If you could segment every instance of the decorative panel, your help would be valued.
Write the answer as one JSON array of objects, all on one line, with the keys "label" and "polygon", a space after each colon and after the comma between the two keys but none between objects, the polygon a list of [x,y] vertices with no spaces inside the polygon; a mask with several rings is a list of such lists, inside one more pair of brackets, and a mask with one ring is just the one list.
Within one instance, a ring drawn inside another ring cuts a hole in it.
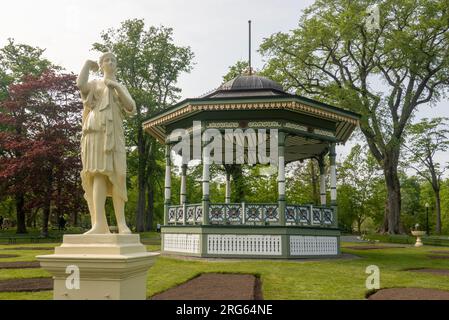
[{"label": "decorative panel", "polygon": [[281,239],[281,236],[277,235],[207,235],[207,253],[210,254],[235,255],[282,255]]},{"label": "decorative panel", "polygon": [[290,238],[290,255],[306,256],[319,255],[334,255],[338,254],[338,242],[337,237],[327,236],[296,236],[292,235]]},{"label": "decorative panel", "polygon": [[200,234],[163,234],[164,247],[164,251],[175,252],[187,253],[191,253],[200,254]]}]

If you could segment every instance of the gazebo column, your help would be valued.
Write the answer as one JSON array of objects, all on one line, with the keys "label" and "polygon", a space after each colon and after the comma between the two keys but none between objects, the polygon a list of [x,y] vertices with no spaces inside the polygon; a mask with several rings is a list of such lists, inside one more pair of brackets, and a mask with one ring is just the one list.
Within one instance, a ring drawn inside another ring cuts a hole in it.
[{"label": "gazebo column", "polygon": [[278,199],[279,221],[280,225],[285,226],[286,221],[285,220],[285,216],[286,202],[285,193],[286,189],[285,184],[285,132],[279,132],[278,135]]},{"label": "gazebo column", "polygon": [[170,145],[166,144],[165,157],[166,159],[165,176],[164,207],[164,225],[167,225],[169,221],[169,217],[168,216],[169,212],[169,208],[171,200],[171,164],[170,149]]},{"label": "gazebo column", "polygon": [[231,188],[230,173],[226,172],[225,192],[225,203],[228,204],[230,203],[231,195]]},{"label": "gazebo column", "polygon": [[187,201],[186,186],[186,180],[187,164],[182,164],[181,171],[181,176],[180,195],[180,203],[183,207],[183,221],[182,219],[184,226],[186,223],[186,205]]},{"label": "gazebo column", "polygon": [[330,201],[332,206],[336,206],[337,195],[336,184],[336,144],[331,142],[329,155],[330,163]]},{"label": "gazebo column", "polygon": [[202,165],[203,165],[202,189],[203,197],[202,196],[203,217],[203,225],[205,225],[209,224],[209,206],[210,202],[209,197],[209,187],[210,173],[210,169],[209,158],[205,155],[207,154],[203,153]]},{"label": "gazebo column", "polygon": [[323,156],[321,156],[318,158],[320,177],[320,204],[323,206],[327,205],[326,204],[326,181],[325,168],[325,164]]},{"label": "gazebo column", "polygon": [[330,187],[331,191],[330,198],[331,199],[330,203],[333,209],[333,225],[338,228],[338,221],[337,202],[336,175],[336,144],[331,142],[329,154],[330,162]]}]

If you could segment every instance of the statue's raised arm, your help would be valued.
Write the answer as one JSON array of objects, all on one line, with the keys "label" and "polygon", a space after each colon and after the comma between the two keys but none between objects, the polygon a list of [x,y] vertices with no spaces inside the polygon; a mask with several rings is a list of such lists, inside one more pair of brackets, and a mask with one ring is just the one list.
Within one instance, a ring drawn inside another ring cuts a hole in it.
[{"label": "statue's raised arm", "polygon": [[92,60],[87,60],[83,66],[83,67],[77,79],[76,83],[82,94],[87,95],[89,90],[88,86],[89,72],[91,71],[95,72],[98,71],[99,67],[98,63]]}]

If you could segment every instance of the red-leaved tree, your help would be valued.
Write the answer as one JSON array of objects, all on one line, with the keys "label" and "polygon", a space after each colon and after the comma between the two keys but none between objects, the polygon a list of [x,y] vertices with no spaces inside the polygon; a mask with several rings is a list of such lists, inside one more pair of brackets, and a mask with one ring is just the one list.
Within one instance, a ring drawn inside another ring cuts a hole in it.
[{"label": "red-leaved tree", "polygon": [[76,76],[72,74],[60,74],[50,70],[37,77],[30,76],[18,84],[10,85],[9,90],[9,98],[0,105],[0,188],[15,199],[17,219],[17,233],[26,233],[26,216],[36,212],[42,212],[42,235],[48,236],[48,224],[51,214],[58,216],[69,212],[72,216],[72,220],[76,222],[77,214],[85,209],[79,175],[81,164],[79,153],[79,138],[82,108],[81,101],[75,83]]}]

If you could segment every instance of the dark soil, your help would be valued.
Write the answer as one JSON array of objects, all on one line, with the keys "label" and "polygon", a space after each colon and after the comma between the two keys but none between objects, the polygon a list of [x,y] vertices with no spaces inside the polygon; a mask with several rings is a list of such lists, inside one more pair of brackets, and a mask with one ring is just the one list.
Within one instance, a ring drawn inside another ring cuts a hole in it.
[{"label": "dark soil", "polygon": [[0,254],[0,258],[12,258],[19,257],[19,255],[11,254]]},{"label": "dark soil", "polygon": [[368,245],[366,246],[346,246],[342,248],[344,248],[358,250],[365,250],[382,249],[391,249],[402,248],[406,248],[402,246],[388,246],[378,245],[380,246],[372,245]]},{"label": "dark soil", "polygon": [[442,269],[424,268],[415,268],[413,269],[404,269],[404,271],[418,272],[429,273],[439,275],[444,275],[449,276],[449,269]]},{"label": "dark soil", "polygon": [[7,247],[9,248],[3,248],[3,250],[44,250],[48,251],[50,250],[54,250],[54,247],[9,247],[11,248]]},{"label": "dark soil", "polygon": [[369,300],[449,300],[449,291],[440,290],[436,289],[420,288],[390,288],[388,289],[383,289],[379,290],[373,294],[368,297]]},{"label": "dark soil", "polygon": [[262,300],[261,283],[259,279],[253,275],[235,274],[217,274],[207,273],[186,282],[178,286],[156,295],[151,298],[153,300]]},{"label": "dark soil", "polygon": [[447,250],[443,250],[439,251],[429,251],[430,253],[437,254],[444,254],[449,255],[449,251]]},{"label": "dark soil", "polygon": [[0,280],[0,292],[27,292],[40,291],[53,290],[53,279],[49,277],[47,278],[34,278],[20,279]]},{"label": "dark soil", "polygon": [[38,268],[40,267],[40,263],[37,261],[16,261],[14,262],[0,262],[0,269],[12,269],[31,268]]},{"label": "dark soil", "polygon": [[428,255],[427,257],[430,259],[449,259],[449,255]]}]

